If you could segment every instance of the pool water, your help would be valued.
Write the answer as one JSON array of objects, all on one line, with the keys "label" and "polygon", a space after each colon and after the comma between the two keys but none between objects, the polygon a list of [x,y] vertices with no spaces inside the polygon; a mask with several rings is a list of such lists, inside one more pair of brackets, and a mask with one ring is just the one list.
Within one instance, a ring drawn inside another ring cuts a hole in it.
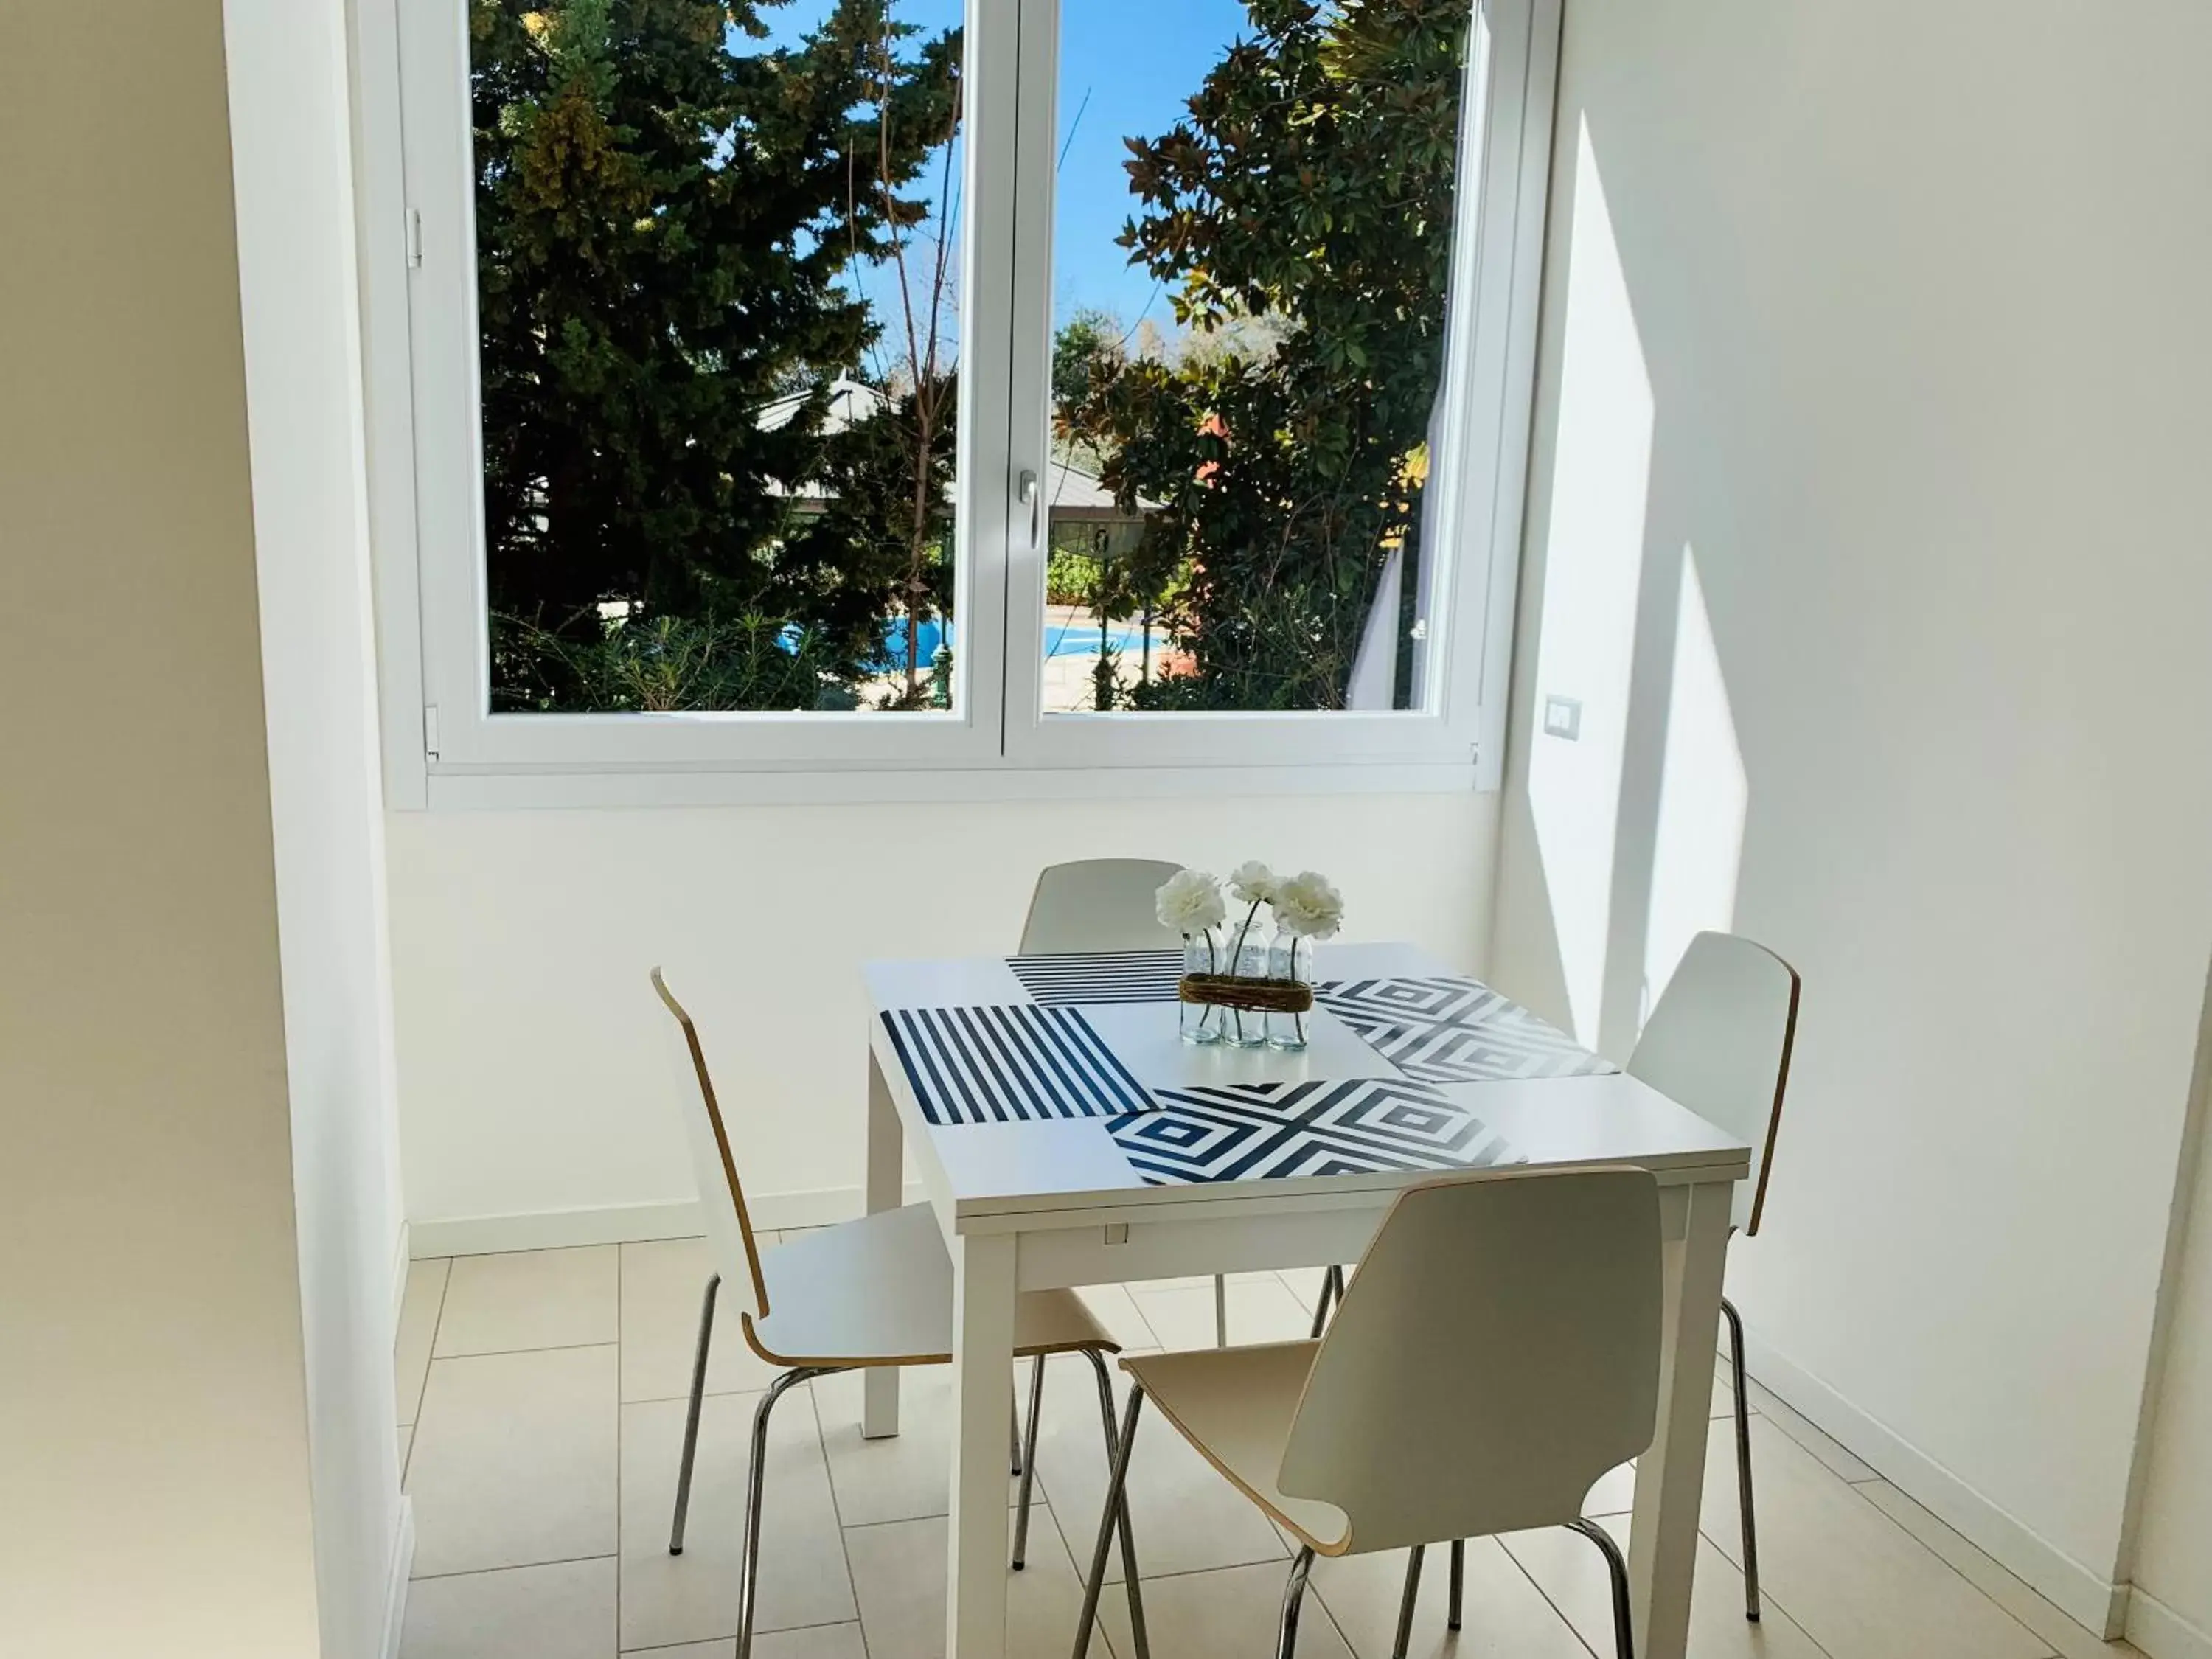
[{"label": "pool water", "polygon": [[[1093,624],[1048,629],[1044,653],[1047,659],[1097,655],[1099,648],[1100,632]],[[925,665],[933,662],[941,644],[954,643],[948,630],[938,620],[923,623],[918,632],[919,659]],[[1144,648],[1143,629],[1125,625],[1109,625],[1105,636],[1110,648],[1133,657],[1140,655]],[[905,662],[906,635],[903,623],[894,621],[884,625],[886,651],[893,665],[903,667]],[[1152,644],[1156,653],[1164,648],[1164,635],[1155,629]]]},{"label": "pool water", "polygon": [[[1047,659],[1097,655],[1101,635],[1094,625],[1058,627],[1048,630],[1044,653]],[[940,647],[953,644],[951,629],[939,620],[922,623],[917,634],[918,658],[925,666],[933,663]],[[1146,644],[1142,629],[1124,625],[1109,625],[1105,640],[1111,649],[1129,656],[1141,656]],[[904,667],[907,637],[903,623],[895,620],[884,623],[883,637],[889,662],[896,668]],[[795,624],[786,627],[781,637],[785,650],[795,649],[800,629]],[[1151,644],[1156,653],[1165,649],[1164,632],[1155,629]]]},{"label": "pool water", "polygon": [[[1101,634],[1095,626],[1085,625],[1048,629],[1044,656],[1050,658],[1097,655]],[[1144,648],[1144,634],[1142,629],[1110,624],[1105,634],[1108,647],[1128,656],[1140,656]],[[1156,654],[1164,647],[1164,636],[1156,630],[1152,643]]]},{"label": "pool water", "polygon": [[[940,619],[923,622],[918,629],[916,639],[918,659],[924,667],[933,665],[940,647],[952,643],[947,626]],[[887,654],[893,666],[903,669],[906,660],[907,632],[903,621],[894,619],[884,624],[884,636]]]}]

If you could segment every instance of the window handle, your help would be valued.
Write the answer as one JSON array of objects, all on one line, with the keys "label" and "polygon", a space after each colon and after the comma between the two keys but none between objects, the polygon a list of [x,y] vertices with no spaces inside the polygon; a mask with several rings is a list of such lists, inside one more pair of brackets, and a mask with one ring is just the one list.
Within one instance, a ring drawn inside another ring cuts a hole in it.
[{"label": "window handle", "polygon": [[1020,501],[1030,509],[1029,544],[1032,551],[1038,548],[1042,501],[1038,478],[1035,472],[1024,470],[1018,475],[1018,490]]}]

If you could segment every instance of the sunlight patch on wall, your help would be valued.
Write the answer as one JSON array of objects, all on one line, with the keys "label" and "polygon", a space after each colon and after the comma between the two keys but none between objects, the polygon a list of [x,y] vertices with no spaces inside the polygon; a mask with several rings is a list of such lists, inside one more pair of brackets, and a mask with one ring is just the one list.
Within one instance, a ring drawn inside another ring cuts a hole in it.
[{"label": "sunlight patch on wall", "polygon": [[[1579,129],[1566,276],[1564,335],[1549,497],[1537,678],[1539,714],[1530,755],[1529,797],[1574,1032],[1581,1042],[1596,1042],[1604,982],[1625,738],[1654,419],[1653,393],[1587,124]],[[1554,696],[1580,702],[1580,735],[1573,741],[1543,734],[1540,706]]]},{"label": "sunlight patch on wall", "polygon": [[1670,978],[1692,938],[1702,929],[1725,931],[1732,926],[1747,806],[1747,782],[1728,691],[1703,592],[1693,548],[1685,547],[1682,559],[1662,772],[1656,818],[1639,1024]]}]

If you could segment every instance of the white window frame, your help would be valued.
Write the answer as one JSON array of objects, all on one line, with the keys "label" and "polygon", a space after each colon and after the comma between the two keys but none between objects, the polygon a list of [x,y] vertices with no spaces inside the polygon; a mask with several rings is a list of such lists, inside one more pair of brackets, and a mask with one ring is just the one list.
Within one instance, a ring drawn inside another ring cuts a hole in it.
[{"label": "white window frame", "polygon": [[1059,0],[968,0],[956,613],[959,641],[950,711],[493,715],[489,710],[468,46],[464,0],[356,0],[363,292],[389,796],[396,805],[705,804],[722,801],[1425,790],[1500,787],[1513,612],[1524,495],[1561,0],[1481,0],[1464,106],[1461,179],[1480,185],[1456,223],[1442,441],[1431,473],[1431,518],[1445,550],[1424,607],[1431,635],[1420,709],[1190,714],[1042,713],[1044,538],[1019,490],[1023,475],[1048,478],[1053,168],[1034,161],[1055,155]]}]

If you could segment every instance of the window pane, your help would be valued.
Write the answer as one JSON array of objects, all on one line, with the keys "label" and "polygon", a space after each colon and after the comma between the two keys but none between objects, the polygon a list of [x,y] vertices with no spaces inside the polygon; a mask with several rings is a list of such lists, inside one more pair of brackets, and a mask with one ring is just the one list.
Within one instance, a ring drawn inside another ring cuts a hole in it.
[{"label": "window pane", "polygon": [[1192,711],[1413,708],[1425,700],[1423,598],[1436,556],[1425,548],[1423,498],[1443,368],[1468,0],[1346,0],[1293,5],[1250,0],[1062,0],[1054,240],[1054,438],[1043,683],[1046,709]]},{"label": "window pane", "polygon": [[958,0],[775,0],[732,6],[683,0],[470,0],[491,703],[494,711],[939,709],[953,698],[960,38]]}]

